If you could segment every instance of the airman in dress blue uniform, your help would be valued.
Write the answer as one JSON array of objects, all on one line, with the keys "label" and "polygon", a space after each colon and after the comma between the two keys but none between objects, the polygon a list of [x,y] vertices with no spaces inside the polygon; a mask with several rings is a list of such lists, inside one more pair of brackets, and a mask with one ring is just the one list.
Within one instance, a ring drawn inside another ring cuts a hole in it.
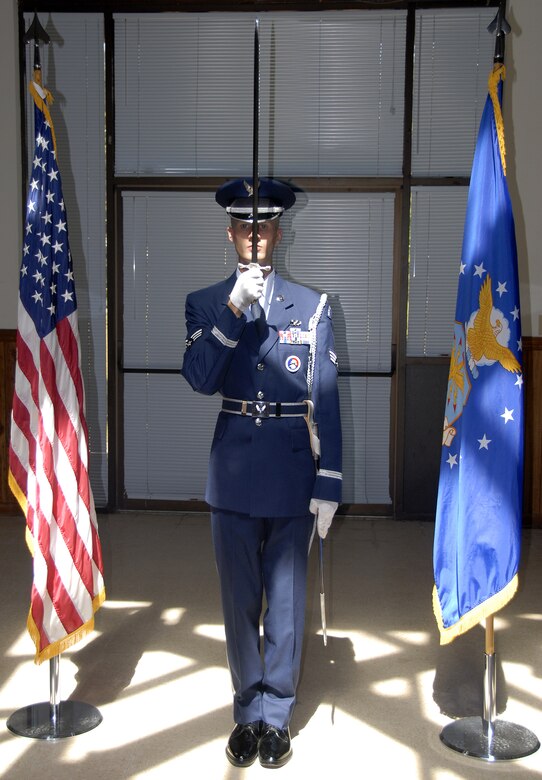
[{"label": "airman in dress blue uniform", "polygon": [[[292,189],[273,179],[261,179],[258,194],[257,264],[252,250],[253,230],[251,179],[238,179],[221,186],[215,197],[232,219],[226,231],[238,254],[239,266],[228,279],[188,295],[186,302],[187,340],[182,373],[194,390],[208,395],[219,392],[223,397],[211,449],[206,496],[211,509],[213,540],[221,587],[228,657],[234,692],[233,714],[236,725],[227,744],[226,755],[234,766],[249,766],[258,758],[264,767],[281,767],[291,756],[289,727],[299,675],[304,621],[308,549],[315,522],[320,536],[325,537],[341,497],[341,435],[336,359],[330,309],[325,296],[280,277],[272,267],[273,250],[282,237],[279,216],[296,201]],[[268,605],[263,618],[263,659],[260,650],[260,619],[264,594]]]}]

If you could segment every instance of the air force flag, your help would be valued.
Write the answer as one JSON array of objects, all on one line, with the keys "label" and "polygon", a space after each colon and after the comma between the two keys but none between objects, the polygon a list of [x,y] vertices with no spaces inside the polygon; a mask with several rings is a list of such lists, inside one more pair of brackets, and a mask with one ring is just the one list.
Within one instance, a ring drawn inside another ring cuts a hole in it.
[{"label": "air force flag", "polygon": [[434,609],[441,636],[441,643],[446,644],[506,604],[516,592],[520,546],[523,457],[523,388],[519,291],[514,223],[506,178],[504,135],[500,104],[505,66],[496,65],[489,79],[489,92],[481,121],[471,174],[459,277],[454,333],[446,400],[434,545]]}]

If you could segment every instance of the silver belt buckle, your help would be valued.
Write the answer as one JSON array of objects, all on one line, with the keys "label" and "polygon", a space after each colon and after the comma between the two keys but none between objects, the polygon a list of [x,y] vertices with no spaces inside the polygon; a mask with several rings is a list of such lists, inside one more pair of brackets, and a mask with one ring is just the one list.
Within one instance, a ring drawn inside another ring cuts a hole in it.
[{"label": "silver belt buckle", "polygon": [[251,408],[252,417],[267,418],[270,416],[270,406],[269,402],[265,401],[258,400],[256,401],[252,401]]}]

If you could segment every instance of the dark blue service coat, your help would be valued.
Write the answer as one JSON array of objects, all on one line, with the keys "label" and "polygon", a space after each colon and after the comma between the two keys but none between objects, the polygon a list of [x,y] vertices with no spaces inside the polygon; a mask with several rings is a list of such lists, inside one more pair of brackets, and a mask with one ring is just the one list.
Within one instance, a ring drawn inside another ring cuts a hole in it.
[{"label": "dark blue service coat", "polygon": [[[264,417],[259,419],[221,411],[217,421],[210,457],[206,499],[212,507],[258,517],[289,517],[306,515],[311,497],[341,502],[341,434],[336,360],[330,309],[326,304],[317,327],[317,340],[312,397],[321,445],[321,455],[317,471],[312,453],[307,423],[303,417]],[[209,395],[219,392],[223,397],[240,401],[303,402],[308,398],[307,379],[309,344],[292,341],[308,341],[309,323],[319,304],[320,295],[314,291],[276,276],[271,304],[263,331],[253,319],[250,311],[238,319],[226,304],[236,280],[236,273],[226,280],[190,294],[186,300],[187,346],[181,371],[194,390]]]}]

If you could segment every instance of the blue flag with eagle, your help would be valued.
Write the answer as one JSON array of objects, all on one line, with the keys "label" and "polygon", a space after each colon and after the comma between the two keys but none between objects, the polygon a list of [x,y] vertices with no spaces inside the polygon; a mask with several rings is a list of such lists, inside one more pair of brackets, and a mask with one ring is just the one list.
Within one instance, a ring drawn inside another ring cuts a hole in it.
[{"label": "blue flag with eagle", "polygon": [[501,108],[503,65],[496,65],[489,79],[489,91],[481,121],[474,157],[469,190],[460,267],[453,342],[447,391],[433,555],[435,584],[433,602],[442,644],[446,644],[504,606],[513,596],[517,588],[522,508],[523,448],[523,387],[519,290],[514,222],[506,178],[504,135]]}]

